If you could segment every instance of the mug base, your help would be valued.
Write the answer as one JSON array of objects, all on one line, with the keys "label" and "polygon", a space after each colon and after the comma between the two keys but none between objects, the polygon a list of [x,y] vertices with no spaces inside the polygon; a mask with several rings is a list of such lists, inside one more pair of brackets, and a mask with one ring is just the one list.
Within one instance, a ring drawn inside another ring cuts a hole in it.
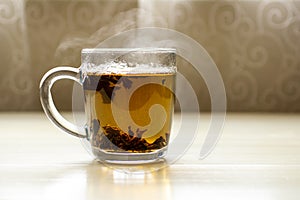
[{"label": "mug base", "polygon": [[94,147],[92,149],[93,154],[95,155],[98,160],[108,163],[117,164],[139,164],[150,163],[155,162],[165,157],[167,153],[167,149],[166,147],[153,152],[141,153],[121,152],[107,152]]}]

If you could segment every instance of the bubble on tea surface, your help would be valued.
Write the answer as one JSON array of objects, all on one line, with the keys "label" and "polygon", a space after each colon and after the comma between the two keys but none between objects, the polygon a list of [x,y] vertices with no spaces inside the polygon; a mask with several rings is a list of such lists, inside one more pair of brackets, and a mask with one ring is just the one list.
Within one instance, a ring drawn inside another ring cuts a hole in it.
[{"label": "bubble on tea surface", "polygon": [[113,62],[108,62],[104,64],[96,65],[90,63],[83,65],[89,73],[94,74],[168,74],[173,73],[176,69],[175,65],[172,67],[159,64],[155,63],[144,64],[140,64],[121,62],[115,62],[111,61]]}]

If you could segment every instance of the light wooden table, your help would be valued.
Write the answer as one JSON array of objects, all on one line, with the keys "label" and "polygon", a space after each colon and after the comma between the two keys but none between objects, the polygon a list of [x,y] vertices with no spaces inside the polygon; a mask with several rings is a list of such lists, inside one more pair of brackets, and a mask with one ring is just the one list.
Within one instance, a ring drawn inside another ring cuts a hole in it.
[{"label": "light wooden table", "polygon": [[[150,173],[141,173],[135,174],[125,173],[114,168],[109,167],[93,160],[83,147],[79,139],[60,132],[48,121],[43,113],[0,113],[0,199],[73,199],[152,199],[228,199],[232,200],[257,199],[300,199],[300,114],[228,114],[221,139],[212,154],[204,160],[199,160],[199,155],[201,139],[197,138],[189,150],[182,158],[172,165]],[[202,118],[202,125],[199,131],[200,136],[207,130],[210,115],[204,114]],[[140,170],[147,169],[146,165]],[[192,114],[191,120],[195,119]]]}]

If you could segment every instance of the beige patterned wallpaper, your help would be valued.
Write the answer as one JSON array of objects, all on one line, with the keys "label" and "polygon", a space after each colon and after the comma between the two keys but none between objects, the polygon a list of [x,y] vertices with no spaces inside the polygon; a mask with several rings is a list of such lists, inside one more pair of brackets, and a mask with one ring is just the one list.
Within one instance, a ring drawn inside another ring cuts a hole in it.
[{"label": "beige patterned wallpaper", "polygon": [[32,105],[32,95],[34,94],[35,84],[31,79],[30,57],[28,47],[24,14],[24,2],[20,1],[14,1],[0,0],[0,58],[1,62],[0,67],[0,109],[3,110],[26,109]]},{"label": "beige patterned wallpaper", "polygon": [[[118,32],[138,27],[155,26],[171,28],[187,34],[205,47],[215,61],[222,75],[226,89],[229,111],[300,111],[300,1],[282,1],[278,0],[256,1],[151,1],[144,0],[136,1],[128,1],[62,0],[0,0],[0,57],[1,61],[0,70],[0,110],[41,110],[38,94],[38,86],[41,76],[48,70],[57,65],[66,65],[79,66],[79,53],[81,47],[92,47],[106,38]],[[191,80],[199,99],[201,110],[208,110],[210,106],[209,95],[203,82],[195,81],[193,70],[191,66],[183,60],[179,60],[179,67]],[[70,109],[71,82],[57,84],[55,91],[56,101],[59,108]]]}]

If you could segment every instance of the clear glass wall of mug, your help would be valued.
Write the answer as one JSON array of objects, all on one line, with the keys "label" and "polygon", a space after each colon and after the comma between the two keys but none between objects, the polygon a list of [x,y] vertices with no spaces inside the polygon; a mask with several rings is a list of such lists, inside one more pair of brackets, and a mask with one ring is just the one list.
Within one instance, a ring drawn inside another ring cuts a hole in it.
[{"label": "clear glass wall of mug", "polygon": [[[175,98],[174,93],[176,70],[176,54],[175,49],[167,48],[137,48],[135,49],[83,49],[81,54],[82,62],[80,68],[64,67],[56,67],[45,74],[41,81],[40,88],[40,96],[42,105],[45,112],[49,119],[59,128],[65,132],[89,141],[92,151],[96,158],[102,161],[117,163],[142,163],[155,161],[160,158],[162,158],[166,155],[171,129]],[[68,122],[61,116],[55,107],[50,90],[55,81],[61,79],[70,79],[76,81],[82,85],[84,93],[86,122],[85,129],[86,133],[79,133],[78,129],[75,125]]]}]

